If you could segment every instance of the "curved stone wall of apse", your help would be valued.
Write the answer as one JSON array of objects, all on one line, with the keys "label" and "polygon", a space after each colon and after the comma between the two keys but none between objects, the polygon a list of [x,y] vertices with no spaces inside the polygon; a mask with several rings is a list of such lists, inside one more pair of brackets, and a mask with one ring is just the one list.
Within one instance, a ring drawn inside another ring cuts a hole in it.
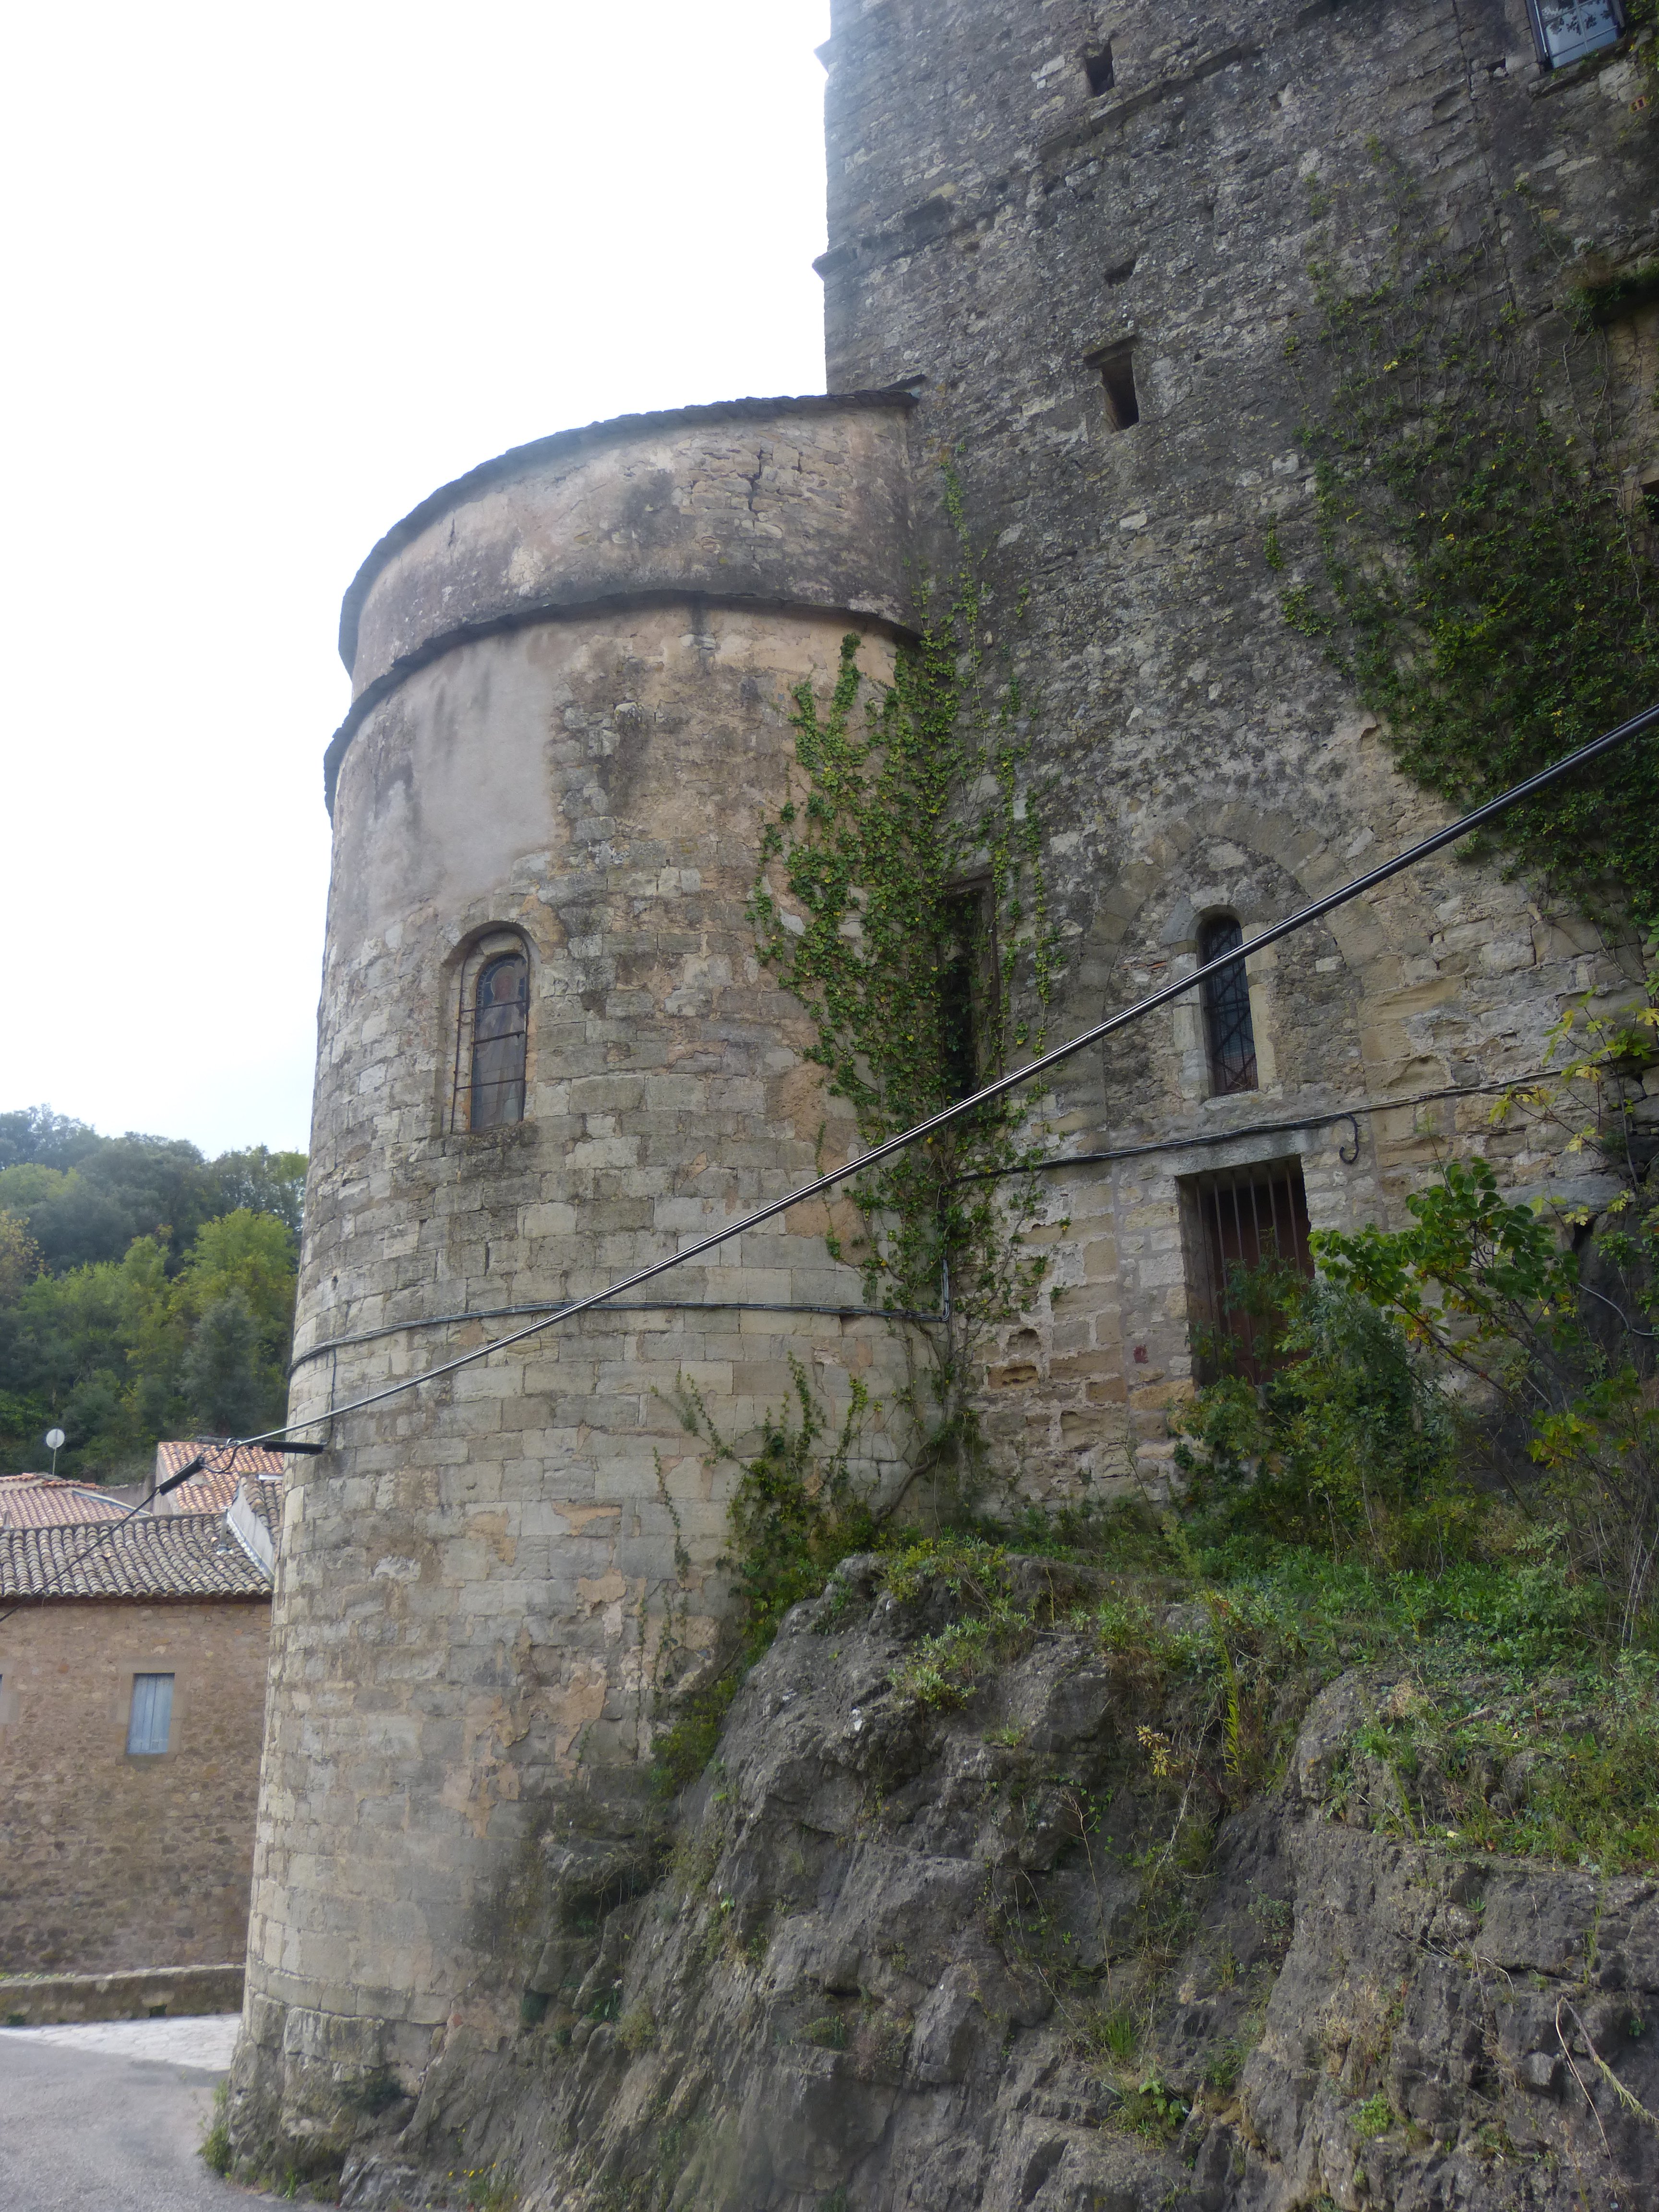
[{"label": "curved stone wall of apse", "polygon": [[[349,595],[343,635],[356,703],[328,755],[334,846],[291,1414],[303,1419],[425,1370],[514,1326],[514,1311],[589,1291],[812,1174],[817,1147],[843,1156],[852,1131],[803,1055],[811,1038],[801,1010],[757,968],[745,911],[763,824],[790,792],[790,687],[832,676],[848,627],[867,633],[866,665],[880,672],[904,608],[906,396],[752,403],[608,424],[519,450],[436,495],[378,547]],[[591,1316],[330,1425],[325,1454],[295,1462],[283,1536],[236,2105],[239,2141],[296,2144],[337,2124],[340,2081],[385,2069],[411,2088],[452,2017],[506,2000],[484,1973],[518,1871],[578,1791],[601,1797],[647,1747],[657,1687],[713,1641],[724,1593],[716,1567],[733,1472],[684,1431],[672,1398],[688,1380],[733,1440],[786,1397],[799,1359],[835,1407],[858,1375],[891,1407],[902,1352],[886,1323],[835,1311],[861,1303],[856,1273],[826,1254],[827,1211],[810,1207],[649,1289],[673,1304]],[[469,1014],[483,966],[505,953],[528,963],[528,1038],[523,1119],[471,1128]],[[878,1413],[864,1439],[872,1472],[895,1457],[895,1436]]]}]

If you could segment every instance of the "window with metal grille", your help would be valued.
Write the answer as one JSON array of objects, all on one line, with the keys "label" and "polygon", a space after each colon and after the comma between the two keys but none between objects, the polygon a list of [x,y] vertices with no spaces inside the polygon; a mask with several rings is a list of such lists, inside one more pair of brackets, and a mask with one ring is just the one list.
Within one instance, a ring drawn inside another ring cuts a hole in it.
[{"label": "window with metal grille", "polygon": [[135,1674],[126,1750],[131,1754],[154,1755],[166,1753],[168,1747],[174,1679],[172,1674]]},{"label": "window with metal grille", "polygon": [[495,947],[485,946],[474,971],[464,970],[456,1042],[453,1128],[478,1132],[521,1121],[525,1115],[530,966],[523,951]]},{"label": "window with metal grille", "polygon": [[1300,1159],[1295,1158],[1197,1176],[1182,1184],[1182,1221],[1196,1370],[1202,1382],[1231,1373],[1259,1382],[1273,1368],[1269,1319],[1249,1279],[1262,1288],[1262,1272],[1277,1267],[1309,1278],[1315,1273],[1309,1242],[1309,1218]]},{"label": "window with metal grille", "polygon": [[[1205,981],[1201,994],[1212,1093],[1218,1096],[1255,1090],[1259,1084],[1249,987],[1243,957]],[[1202,967],[1243,945],[1242,927],[1236,917],[1218,915],[1204,921],[1198,939],[1198,961]]]},{"label": "window with metal grille", "polygon": [[1623,35],[1626,21],[1621,0],[1527,0],[1538,59],[1546,70],[1564,66],[1615,43]]}]

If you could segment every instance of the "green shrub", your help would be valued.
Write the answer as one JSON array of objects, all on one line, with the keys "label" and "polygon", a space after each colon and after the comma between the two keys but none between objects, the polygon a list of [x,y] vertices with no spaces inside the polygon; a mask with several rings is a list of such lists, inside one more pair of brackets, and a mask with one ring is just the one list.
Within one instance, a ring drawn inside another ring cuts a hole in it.
[{"label": "green shrub", "polygon": [[1480,1517],[1480,1501],[1457,1476],[1457,1437],[1451,1412],[1429,1363],[1415,1350],[1401,1322],[1338,1285],[1272,1270],[1235,1284],[1236,1302],[1267,1322],[1272,1356],[1279,1362],[1263,1386],[1224,1374],[1177,1417],[1177,1462],[1188,1482],[1191,1507],[1218,1528],[1243,1524],[1281,1542],[1327,1546],[1336,1554],[1365,1557],[1383,1568],[1440,1563],[1468,1548]]},{"label": "green shrub", "polygon": [[1395,2116],[1386,2095],[1379,2091],[1356,2108],[1352,2116],[1352,2123],[1356,2138],[1361,2143],[1367,2142],[1385,2133],[1395,2124]]}]

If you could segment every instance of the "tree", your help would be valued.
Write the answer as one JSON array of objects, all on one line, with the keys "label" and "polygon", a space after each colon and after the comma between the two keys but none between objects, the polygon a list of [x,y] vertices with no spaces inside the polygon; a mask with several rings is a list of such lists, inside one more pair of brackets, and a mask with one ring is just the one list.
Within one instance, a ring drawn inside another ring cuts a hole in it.
[{"label": "tree", "polygon": [[233,1287],[212,1303],[202,1315],[182,1364],[180,1378],[187,1404],[195,1420],[215,1434],[238,1435],[261,1426],[269,1407],[268,1389],[259,1355],[258,1326],[246,1295]]},{"label": "tree", "polygon": [[261,1146],[222,1154],[210,1164],[207,1172],[214,1190],[216,1215],[243,1210],[275,1216],[296,1237],[301,1227],[301,1205],[307,1161],[306,1153],[290,1151],[271,1152]]},{"label": "tree", "polygon": [[54,1113],[50,1108],[42,1106],[0,1114],[0,1170],[21,1164],[38,1164],[62,1170],[70,1167],[104,1140],[88,1125]]}]

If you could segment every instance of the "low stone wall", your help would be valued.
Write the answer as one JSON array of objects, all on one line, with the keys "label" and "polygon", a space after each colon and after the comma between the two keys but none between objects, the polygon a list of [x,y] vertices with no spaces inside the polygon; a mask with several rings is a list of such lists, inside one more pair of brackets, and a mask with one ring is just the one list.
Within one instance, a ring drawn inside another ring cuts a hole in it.
[{"label": "low stone wall", "polygon": [[245,1969],[240,1962],[210,1966],[179,1966],[98,1975],[0,1976],[0,2026],[18,2027],[162,2016],[179,2017],[239,2012],[242,2007]]}]

